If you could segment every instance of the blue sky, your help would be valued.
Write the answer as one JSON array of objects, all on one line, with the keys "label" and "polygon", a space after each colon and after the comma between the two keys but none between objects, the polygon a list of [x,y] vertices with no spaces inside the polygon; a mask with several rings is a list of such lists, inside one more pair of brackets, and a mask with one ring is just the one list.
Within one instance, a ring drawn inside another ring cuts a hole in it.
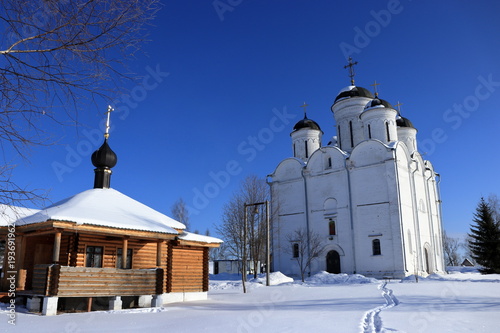
[{"label": "blue sky", "polygon": [[[303,116],[300,104],[308,102],[308,117],[318,122],[324,132],[324,145],[336,133],[330,108],[339,90],[350,83],[344,67],[349,54],[359,63],[356,67],[356,84],[368,89],[376,79],[380,96],[393,104],[402,102],[401,111],[418,129],[419,149],[442,176],[441,186],[444,228],[451,234],[467,233],[479,197],[499,192],[497,144],[499,140],[500,106],[499,23],[500,4],[493,1],[471,2],[459,1],[288,1],[245,0],[195,1],[166,1],[149,30],[149,41],[130,66],[145,79],[136,85],[128,84],[129,96],[116,94],[109,145],[118,154],[118,164],[113,170],[112,187],[168,215],[172,204],[181,196],[191,208],[191,229],[207,230],[219,222],[223,205],[246,176],[252,174],[264,177],[272,172],[281,160],[291,155],[290,133],[294,124]],[[57,145],[33,148],[29,164],[19,160],[14,179],[23,186],[51,189],[50,199],[54,202],[93,187],[93,171],[89,154],[102,143],[100,124],[105,117],[106,105],[99,109],[89,103],[86,113],[81,115],[79,128],[48,126],[58,141]]]}]

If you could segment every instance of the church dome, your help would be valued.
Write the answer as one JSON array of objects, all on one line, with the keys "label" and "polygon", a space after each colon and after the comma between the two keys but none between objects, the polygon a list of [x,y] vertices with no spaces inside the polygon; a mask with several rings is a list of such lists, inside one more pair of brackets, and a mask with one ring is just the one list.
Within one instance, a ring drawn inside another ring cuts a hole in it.
[{"label": "church dome", "polygon": [[397,126],[400,127],[415,128],[410,120],[404,117],[399,117],[396,121]]},{"label": "church dome", "polygon": [[361,97],[374,98],[373,94],[368,90],[364,88],[355,86],[347,86],[341,90],[335,99],[334,103],[341,99],[345,98],[356,97]]},{"label": "church dome", "polygon": [[305,115],[303,119],[298,122],[297,122],[293,128],[294,131],[297,131],[304,128],[317,130],[321,131],[321,130],[318,124],[314,121],[310,119],[308,119]]},{"label": "church dome", "polygon": [[370,108],[379,107],[383,107],[393,109],[393,106],[388,102],[386,100],[380,99],[378,98],[379,97],[375,98],[366,104],[365,108],[364,108],[365,110]]},{"label": "church dome", "polygon": [[91,157],[92,164],[96,167],[103,167],[112,168],[116,165],[117,161],[117,156],[111,149],[108,144],[106,139],[99,149],[94,152]]}]

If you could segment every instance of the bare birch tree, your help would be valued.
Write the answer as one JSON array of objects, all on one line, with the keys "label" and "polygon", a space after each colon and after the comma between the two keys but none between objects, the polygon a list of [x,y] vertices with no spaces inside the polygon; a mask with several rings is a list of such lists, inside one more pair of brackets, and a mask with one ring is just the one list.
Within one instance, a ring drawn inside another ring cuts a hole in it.
[{"label": "bare birch tree", "polygon": [[[0,0],[0,25],[2,33],[0,41],[0,138],[4,155],[17,155],[26,158],[28,149],[34,145],[50,144],[50,134],[43,131],[48,120],[61,124],[78,123],[78,112],[83,107],[88,108],[88,103],[82,104],[81,100],[95,101],[99,96],[107,102],[112,94],[109,82],[126,76],[125,60],[131,57],[140,47],[145,37],[145,24],[151,20],[159,9],[158,0],[58,0]],[[11,157],[5,158],[6,168],[0,170],[1,191],[8,197],[2,203],[11,204],[24,199],[36,199],[37,195],[18,186],[11,181],[12,170]]]},{"label": "bare birch tree", "polygon": [[314,232],[308,232],[304,229],[298,229],[286,235],[286,239],[291,245],[285,248],[285,252],[291,255],[293,259],[297,262],[301,275],[302,283],[305,279],[305,273],[310,266],[313,259],[319,257],[324,250],[325,246],[322,241],[320,235]]},{"label": "bare birch tree", "polygon": [[460,256],[459,251],[461,248],[461,241],[457,238],[453,238],[448,236],[444,230],[443,235],[443,248],[446,266],[460,266]]},{"label": "bare birch tree", "polygon": [[223,208],[222,223],[216,229],[223,239],[227,247],[227,252],[234,257],[239,258],[243,258],[243,247],[246,242],[248,259],[253,262],[254,276],[257,274],[259,262],[265,261],[265,236],[266,228],[265,209],[264,205],[251,207],[247,207],[247,237],[245,243],[244,234],[244,222],[245,204],[261,203],[269,199],[269,189],[264,180],[252,175],[244,179],[241,184],[239,189],[234,193],[230,200]]},{"label": "bare birch tree", "polygon": [[190,230],[189,216],[189,212],[187,208],[187,206],[185,202],[182,198],[180,198],[172,205],[171,209],[172,217],[176,220],[182,223],[186,226],[186,230]]}]

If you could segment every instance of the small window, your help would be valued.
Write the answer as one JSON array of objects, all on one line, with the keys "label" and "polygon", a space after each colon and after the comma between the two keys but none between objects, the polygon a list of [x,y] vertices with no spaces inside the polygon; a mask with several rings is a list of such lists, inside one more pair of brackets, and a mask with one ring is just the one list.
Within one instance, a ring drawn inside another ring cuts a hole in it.
[{"label": "small window", "polygon": [[305,156],[306,158],[310,157],[308,155],[308,142],[306,141],[304,142],[305,146]]},{"label": "small window", "polygon": [[378,239],[374,239],[372,242],[372,247],[373,255],[381,255],[381,251],[380,240]]},{"label": "small window", "polygon": [[338,145],[340,149],[342,149],[341,138],[341,129],[339,124],[337,132],[338,136]]},{"label": "small window", "polygon": [[[116,264],[116,268],[123,268],[122,264],[123,260],[123,250],[122,248],[118,248],[117,251],[117,257]],[[131,249],[127,249],[127,256],[126,269],[131,269],[132,267],[132,258],[133,250]]]},{"label": "small window", "polygon": [[387,122],[385,123],[386,129],[387,141],[389,142],[391,141],[389,127],[389,123]]},{"label": "small window", "polygon": [[372,125],[368,124],[368,138],[371,139],[372,137],[371,130],[371,126]]},{"label": "small window", "polygon": [[331,169],[332,167],[332,161],[331,157],[328,157],[326,161],[326,169]]},{"label": "small window", "polygon": [[299,256],[299,245],[298,243],[294,243],[293,246],[293,258],[298,258]]},{"label": "small window", "polygon": [[350,135],[350,139],[351,147],[354,147],[353,131],[353,128],[352,121],[349,122]]},{"label": "small window", "polygon": [[98,268],[102,267],[103,257],[103,247],[95,246],[87,246],[86,253],[86,267],[94,267]]},{"label": "small window", "polygon": [[297,157],[296,150],[296,146],[294,142],[293,147],[293,153],[294,157]]},{"label": "small window", "polygon": [[335,221],[331,220],[329,222],[329,235],[336,235],[336,230]]}]

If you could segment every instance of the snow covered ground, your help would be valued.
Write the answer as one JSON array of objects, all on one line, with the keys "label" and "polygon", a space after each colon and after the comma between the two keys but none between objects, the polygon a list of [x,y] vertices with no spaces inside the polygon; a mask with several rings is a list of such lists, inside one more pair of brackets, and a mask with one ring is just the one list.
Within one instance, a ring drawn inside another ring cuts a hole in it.
[{"label": "snow covered ground", "polygon": [[419,279],[417,284],[413,276],[402,281],[380,281],[357,275],[319,273],[303,283],[294,281],[280,273],[273,273],[270,288],[258,282],[266,282],[264,277],[248,283],[248,294],[242,294],[241,283],[237,276],[213,276],[210,285],[209,300],[174,304],[161,308],[67,314],[50,317],[28,314],[19,309],[15,326],[8,325],[6,309],[0,318],[0,332],[137,332],[286,332],[307,332],[316,333],[327,332],[356,333],[390,332],[498,332],[500,325],[500,275],[481,275],[474,271],[458,270],[446,276],[434,275]]}]

